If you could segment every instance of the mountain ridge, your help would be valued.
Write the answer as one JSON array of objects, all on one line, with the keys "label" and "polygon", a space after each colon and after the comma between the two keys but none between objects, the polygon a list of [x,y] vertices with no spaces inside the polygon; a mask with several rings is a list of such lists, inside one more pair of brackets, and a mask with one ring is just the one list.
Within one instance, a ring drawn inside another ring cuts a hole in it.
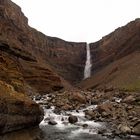
[{"label": "mountain ridge", "polygon": [[[120,27],[113,32],[106,36],[97,42],[93,43],[90,44],[91,51],[92,65],[92,73],[91,82],[90,78],[86,81],[81,82],[81,86],[84,87],[84,85],[88,87],[88,88],[102,86],[102,87],[110,85],[115,86],[113,87],[129,90],[140,90],[140,83],[135,80],[139,81],[140,72],[139,69],[139,65],[140,41],[140,19],[135,19],[137,20],[132,21],[126,25],[121,27]],[[121,74],[116,76],[115,73],[116,75],[119,71],[120,73],[126,69],[124,75],[125,75],[122,80],[121,76]],[[130,61],[129,66],[127,65],[127,61]],[[132,62],[131,61],[131,56],[133,60],[134,59],[136,60]],[[137,67],[135,68],[135,65],[138,65],[138,69]],[[135,86],[135,81],[137,84],[136,88]],[[123,84],[124,86],[120,85],[119,83]],[[126,65],[126,67],[123,67],[123,65]],[[134,68],[130,68],[133,66]],[[135,75],[134,77],[131,75]],[[130,79],[129,77],[131,77],[131,81]],[[118,77],[118,81],[116,80]],[[88,85],[90,83],[90,86]],[[97,77],[98,74],[98,79]],[[107,78],[102,78],[105,77]],[[127,82],[130,81],[129,83]],[[88,83],[87,85],[86,82]]]}]

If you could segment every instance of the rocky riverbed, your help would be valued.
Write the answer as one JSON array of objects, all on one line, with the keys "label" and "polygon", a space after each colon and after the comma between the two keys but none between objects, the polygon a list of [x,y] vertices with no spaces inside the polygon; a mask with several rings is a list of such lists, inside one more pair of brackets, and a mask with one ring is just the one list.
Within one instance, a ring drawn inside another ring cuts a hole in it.
[{"label": "rocky riverbed", "polygon": [[131,93],[123,91],[120,91],[116,89],[109,88],[104,90],[100,89],[99,90],[83,91],[76,90],[70,91],[56,92],[52,94],[48,94],[43,96],[39,96],[35,97],[37,103],[43,106],[45,113],[44,119],[40,125],[41,129],[47,131],[48,125],[54,125],[52,126],[58,128],[61,130],[68,131],[67,136],[75,136],[84,134],[91,135],[99,134],[102,138],[108,138],[115,139],[113,138],[124,139],[137,139],[138,135],[140,135],[140,113],[139,115],[140,107],[140,102],[139,93]]},{"label": "rocky riverbed", "polygon": [[44,110],[44,120],[40,123],[39,128],[27,130],[22,131],[8,134],[0,137],[0,139],[5,140],[15,140],[17,135],[19,140],[24,140],[25,136],[27,140],[70,140],[103,140],[140,140],[140,113],[139,115],[140,107],[139,93],[132,93],[121,91],[114,89],[109,88],[104,90],[101,89],[97,90],[84,91],[78,90],[64,91],[56,92],[48,94],[41,96],[40,95],[33,97],[32,96],[33,100],[42,106]]}]

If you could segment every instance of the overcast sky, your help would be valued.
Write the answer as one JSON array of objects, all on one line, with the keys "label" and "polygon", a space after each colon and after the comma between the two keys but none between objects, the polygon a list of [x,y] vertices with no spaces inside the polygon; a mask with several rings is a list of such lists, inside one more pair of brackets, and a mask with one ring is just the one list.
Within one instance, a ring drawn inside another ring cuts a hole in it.
[{"label": "overcast sky", "polygon": [[133,20],[140,17],[140,0],[11,0],[14,2],[18,4],[22,9],[22,10],[29,20],[29,25],[46,34],[46,35],[58,37],[68,41],[81,41],[92,42],[97,41],[117,28],[124,25]]}]

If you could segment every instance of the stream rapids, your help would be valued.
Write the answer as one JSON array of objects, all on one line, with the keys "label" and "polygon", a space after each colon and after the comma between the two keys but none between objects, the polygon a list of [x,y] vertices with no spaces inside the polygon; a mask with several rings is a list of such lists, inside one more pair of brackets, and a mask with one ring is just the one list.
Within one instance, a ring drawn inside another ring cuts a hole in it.
[{"label": "stream rapids", "polygon": [[[46,105],[42,103],[44,103],[44,99],[37,100],[33,99],[42,106],[44,111],[44,118],[42,122],[40,123],[39,127],[32,128],[28,129],[21,130],[19,131],[6,134],[7,135],[0,136],[0,140],[139,140],[139,137],[135,136],[131,136],[122,138],[118,137],[113,138],[111,133],[108,133],[103,136],[104,135],[99,134],[99,131],[104,129],[108,129],[108,127],[106,123],[102,122],[96,122],[92,120],[87,120],[89,119],[85,118],[85,113],[84,111],[88,109],[89,110],[97,107],[95,106],[97,105],[91,105],[85,108],[84,108],[77,110],[65,111],[63,110],[59,112],[55,109],[55,106],[51,106],[49,107]],[[78,119],[78,121],[77,122],[73,124],[69,123],[69,121],[68,119],[70,115],[76,116]],[[49,122],[51,121],[56,123],[52,125]],[[49,96],[48,98],[47,95],[45,100],[49,100]]]}]

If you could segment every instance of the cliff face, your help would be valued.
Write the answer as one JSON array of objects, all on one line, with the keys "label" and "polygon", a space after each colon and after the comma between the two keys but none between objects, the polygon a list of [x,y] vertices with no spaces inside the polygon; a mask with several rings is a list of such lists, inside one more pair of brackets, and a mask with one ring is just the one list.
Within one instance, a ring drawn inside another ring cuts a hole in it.
[{"label": "cliff face", "polygon": [[66,80],[72,84],[74,84],[82,80],[83,78],[84,68],[86,56],[86,43],[67,42],[61,39],[52,37],[46,36],[37,31],[33,29],[34,30],[31,30],[32,37],[33,35],[35,45],[33,45],[32,52],[37,55],[38,60],[41,60],[41,62],[49,64],[55,72],[56,72]]},{"label": "cliff face", "polygon": [[95,43],[91,43],[90,46],[91,47],[92,61],[93,66],[92,69],[92,73],[93,73],[99,70],[108,64],[125,56],[137,50],[139,50],[140,46],[139,47],[140,38],[139,40],[140,32],[140,19],[136,19],[136,20],[131,22],[125,26],[117,29],[115,31],[108,35],[104,37],[99,41]]},{"label": "cliff face", "polygon": [[[67,80],[72,83],[77,82],[82,79],[84,66],[84,56],[85,43],[77,43],[67,42],[63,40],[56,38],[49,37],[28,26],[28,20],[21,11],[20,7],[13,3],[9,0],[0,0],[0,133],[10,132],[11,131],[38,124],[42,120],[43,113],[39,106],[35,103],[29,99],[28,95],[38,93],[42,94],[59,90],[63,88],[71,87]],[[64,78],[60,77],[63,76]]]},{"label": "cliff face", "polygon": [[[32,86],[40,92],[48,92],[59,89],[63,88],[63,84],[62,79],[68,80],[71,83],[76,83],[82,79],[83,75],[85,59],[85,43],[81,43],[67,42],[63,40],[57,38],[49,37],[28,26],[28,21],[22,12],[20,8],[9,0],[0,1],[1,6],[0,9],[1,13],[0,18],[1,18],[0,27],[0,41],[13,47],[15,52],[16,50],[20,54],[27,51],[28,55],[34,60],[19,59],[20,63],[22,66],[22,71],[24,79]],[[62,76],[63,78],[59,77]]]},{"label": "cliff face", "polygon": [[[80,81],[83,77],[84,66],[85,60],[85,43],[81,43],[67,42],[63,40],[57,38],[49,37],[28,26],[28,20],[21,11],[21,8],[9,0],[0,0],[0,133],[3,133],[38,124],[41,121],[43,113],[39,106],[29,99],[27,95],[38,93],[42,94],[59,90],[65,88],[69,88],[73,87],[68,83],[76,83]],[[23,110],[20,109],[23,108]]]},{"label": "cliff face", "polygon": [[140,56],[140,19],[136,19],[136,20],[131,22],[125,26],[122,27],[115,30],[115,31],[108,35],[104,37],[99,41],[95,43],[91,43],[90,45],[91,49],[92,61],[92,78],[82,83],[87,87],[98,87],[107,85],[111,85],[117,87],[130,90],[140,90],[140,82],[139,78],[140,72],[139,67],[140,69],[140,62],[139,64]]},{"label": "cliff face", "polygon": [[39,106],[30,99],[27,95],[27,93],[29,94],[31,89],[25,81],[21,72],[22,67],[21,66],[18,59],[20,58],[23,59],[30,61],[35,61],[34,59],[24,52],[19,54],[19,52],[15,50],[6,44],[0,42],[0,134],[3,133],[8,132],[26,127],[30,127],[30,126],[39,124],[43,117],[43,113]]}]

